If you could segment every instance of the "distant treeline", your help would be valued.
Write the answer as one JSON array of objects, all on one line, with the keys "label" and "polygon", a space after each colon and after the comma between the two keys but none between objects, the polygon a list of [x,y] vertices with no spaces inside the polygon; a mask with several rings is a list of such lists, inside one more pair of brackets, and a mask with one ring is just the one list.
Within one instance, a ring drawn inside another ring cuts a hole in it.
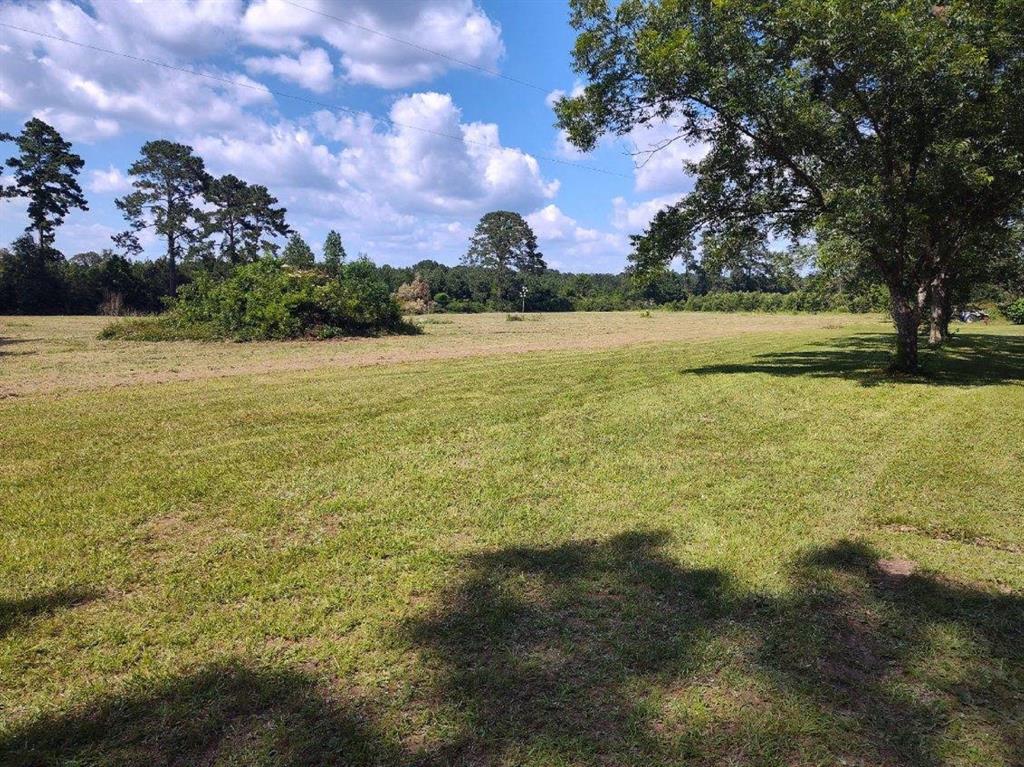
[{"label": "distant treeline", "polygon": [[[720,243],[697,258],[688,250],[669,247],[664,258],[662,241],[635,237],[632,270],[617,274],[570,274],[548,268],[529,223],[514,211],[491,211],[480,220],[457,267],[426,259],[408,267],[377,266],[364,257],[349,261],[339,233],[331,230],[321,248],[321,258],[286,221],[286,212],[267,188],[230,175],[212,177],[192,147],[164,140],[147,141],[128,170],[132,191],[115,201],[129,228],[111,238],[114,249],[65,255],[54,247],[56,232],[70,209],[89,209],[76,178],[85,164],[53,126],[33,117],[19,135],[0,134],[0,143],[13,142],[15,152],[2,164],[13,171],[8,183],[0,184],[0,198],[26,202],[29,221],[26,233],[0,252],[0,314],[154,314],[169,308],[173,297],[223,294],[210,286],[242,283],[261,274],[273,297],[247,296],[246,305],[267,298],[256,314],[283,310],[302,332],[383,329],[395,323],[377,293],[385,289],[395,312],[570,311],[608,311],[655,307],[702,311],[885,311],[889,304],[879,271],[833,242],[830,246],[796,245],[784,251],[771,251],[765,243]],[[946,294],[949,301],[984,300],[1005,305],[1024,294],[1024,253],[989,261],[984,275]],[[164,257],[139,261],[142,248],[138,236],[146,229],[163,241]],[[230,328],[234,336],[281,337],[283,328]],[[683,272],[656,267],[681,260],[686,264]],[[641,268],[643,254],[655,256],[655,268]],[[211,288],[205,292],[178,289],[190,285]],[[343,293],[350,306],[335,306]],[[356,282],[338,286],[348,274]],[[385,321],[367,321],[366,312]],[[233,299],[231,315],[241,304]],[[256,264],[251,274],[239,271]]]},{"label": "distant treeline", "polygon": [[[722,311],[752,310],[773,311],[885,311],[885,292],[875,283],[854,281],[845,276],[816,272],[801,276],[795,269],[773,268],[747,274],[710,275],[699,269],[684,273],[668,271],[640,282],[628,274],[572,274],[549,269],[539,274],[510,274],[498,295],[492,269],[465,265],[449,266],[429,259],[407,267],[368,265],[393,293],[417,278],[428,286],[430,311],[455,312],[503,311],[525,307],[526,311],[611,311],[661,306],[689,310]],[[168,291],[168,260],[132,260],[111,251],[80,253],[66,258],[51,247],[42,253],[30,237],[21,237],[8,248],[0,248],[0,314],[149,314],[164,310]],[[224,280],[235,267],[226,263],[199,260],[182,262],[178,269],[178,281],[185,286],[202,275]]]}]

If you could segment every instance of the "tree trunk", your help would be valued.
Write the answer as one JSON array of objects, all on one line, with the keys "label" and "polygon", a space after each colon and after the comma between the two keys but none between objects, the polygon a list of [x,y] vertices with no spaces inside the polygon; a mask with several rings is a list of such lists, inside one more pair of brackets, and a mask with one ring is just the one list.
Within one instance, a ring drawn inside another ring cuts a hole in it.
[{"label": "tree trunk", "polygon": [[896,354],[891,369],[901,372],[914,373],[918,372],[918,328],[920,324],[920,311],[915,300],[898,294],[890,288],[892,294],[891,299],[891,311],[896,331]]},{"label": "tree trunk", "polygon": [[167,238],[168,248],[168,285],[171,298],[176,295],[177,274],[176,273],[176,249],[175,239],[172,234],[168,234]]},{"label": "tree trunk", "polygon": [[937,346],[949,339],[949,325],[952,309],[949,291],[944,279],[938,277],[932,281],[930,293],[930,319],[929,342],[930,346]]}]

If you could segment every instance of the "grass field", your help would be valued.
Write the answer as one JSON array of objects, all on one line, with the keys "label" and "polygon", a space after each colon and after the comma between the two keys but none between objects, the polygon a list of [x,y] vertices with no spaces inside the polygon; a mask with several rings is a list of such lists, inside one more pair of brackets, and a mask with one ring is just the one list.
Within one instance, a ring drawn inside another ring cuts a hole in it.
[{"label": "grass field", "polygon": [[890,327],[875,317],[635,314],[533,315],[519,323],[497,315],[428,318],[422,336],[317,343],[215,344],[100,342],[98,318],[0,318],[0,763],[90,765],[921,765],[1024,765],[1024,327],[962,328],[948,349],[924,355],[929,376],[899,381],[885,376]]}]

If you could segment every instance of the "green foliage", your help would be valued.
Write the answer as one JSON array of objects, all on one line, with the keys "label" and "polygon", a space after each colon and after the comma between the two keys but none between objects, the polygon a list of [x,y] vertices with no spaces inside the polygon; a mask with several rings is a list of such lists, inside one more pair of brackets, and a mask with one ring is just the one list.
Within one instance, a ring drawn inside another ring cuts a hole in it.
[{"label": "green foliage", "polygon": [[271,195],[266,187],[261,185],[251,185],[231,174],[209,181],[204,195],[205,200],[212,209],[206,216],[206,235],[221,234],[220,254],[232,264],[257,260],[268,237],[283,236],[289,234],[289,228],[285,222],[286,209],[277,207],[277,199]]},{"label": "green foliage", "polygon": [[18,136],[2,135],[2,139],[15,141],[19,154],[7,159],[5,165],[14,170],[12,185],[0,187],[0,197],[23,197],[28,199],[27,212],[30,224],[26,231],[37,232],[37,247],[47,249],[52,246],[56,229],[64,220],[71,209],[89,210],[77,178],[84,164],[81,157],[71,151],[71,145],[52,126],[37,118],[31,118]]},{"label": "green foliage", "polygon": [[163,316],[133,317],[113,322],[102,329],[98,335],[101,340],[114,340],[156,342],[185,340],[198,341],[208,341],[221,340],[225,337],[212,325],[187,324],[175,321],[173,317],[165,315]]},{"label": "green foliage", "polygon": [[416,332],[415,327],[403,321],[398,307],[383,282],[377,279],[372,266],[360,261],[345,266],[336,278],[314,270],[297,271],[274,259],[263,259],[237,267],[227,279],[218,280],[206,272],[199,272],[191,283],[182,287],[168,314],[152,322],[130,322],[108,329],[106,337],[129,338],[229,338],[241,341],[289,339],[293,338]]},{"label": "green foliage", "polygon": [[818,240],[841,239],[858,245],[844,253],[885,280],[899,334],[897,363],[906,370],[917,366],[917,328],[929,301],[946,303],[953,288],[963,289],[986,273],[995,252],[1024,212],[1024,2],[954,3],[825,0],[752,3],[741,0],[629,0],[619,3],[573,0],[571,21],[579,32],[574,51],[575,68],[589,81],[581,94],[558,103],[559,123],[574,144],[589,150],[603,134],[625,135],[638,127],[666,120],[678,130],[674,139],[708,146],[706,157],[689,168],[698,178],[693,192],[657,218],[635,245],[634,262],[640,271],[701,257],[730,271],[754,257],[771,235],[817,235]]},{"label": "green foliage", "polygon": [[325,269],[328,273],[333,275],[338,273],[346,258],[346,253],[339,233],[332,229],[328,234],[326,238],[323,250],[324,264]]},{"label": "green foliage", "polygon": [[13,243],[10,249],[0,249],[0,312],[16,314],[45,314],[62,313],[64,306],[64,289],[60,272],[59,254],[49,248],[41,248],[29,234],[24,234]]},{"label": "green foliage", "polygon": [[282,254],[282,258],[284,263],[290,266],[301,269],[308,269],[313,267],[315,263],[315,258],[312,250],[302,237],[297,233],[293,233],[287,243]]},{"label": "green foliage", "polygon": [[714,292],[702,295],[691,295],[685,300],[672,305],[673,309],[687,311],[733,312],[827,312],[850,312],[855,313],[884,311],[887,298],[882,288],[867,296],[823,295],[807,290],[784,293],[748,292],[741,291],[729,292]]},{"label": "green foliage", "polygon": [[1024,298],[1020,298],[1015,301],[1001,307],[1001,310],[1010,322],[1015,324],[1024,325]]},{"label": "green foliage", "polygon": [[141,157],[128,168],[128,175],[133,177],[133,191],[115,202],[131,227],[121,238],[129,243],[139,231],[149,227],[166,239],[166,257],[168,261],[168,292],[173,295],[177,287],[177,264],[180,255],[202,239],[206,225],[206,216],[197,201],[209,186],[209,179],[202,158],[198,157],[189,146],[165,140],[145,142],[140,151]]}]

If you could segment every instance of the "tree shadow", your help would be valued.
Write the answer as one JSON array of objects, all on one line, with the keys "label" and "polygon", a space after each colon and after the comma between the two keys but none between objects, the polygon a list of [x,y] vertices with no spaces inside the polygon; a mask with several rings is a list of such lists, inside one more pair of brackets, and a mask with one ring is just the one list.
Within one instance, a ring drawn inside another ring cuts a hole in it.
[{"label": "tree shadow", "polygon": [[0,356],[26,356],[34,354],[36,352],[28,351],[23,352],[15,351],[10,351],[3,347],[6,347],[26,343],[30,340],[34,340],[36,339],[13,338],[0,336]]},{"label": "tree shadow", "polygon": [[948,763],[947,738],[969,718],[988,740],[1002,742],[995,750],[1005,755],[1007,765],[1024,763],[1024,597],[975,588],[907,571],[911,562],[882,559],[864,544],[842,541],[830,547],[816,549],[803,558],[794,569],[792,592],[769,607],[770,619],[757,657],[760,665],[771,670],[783,689],[799,694],[821,710],[856,723],[865,747],[870,747],[883,763],[937,767]]},{"label": "tree shadow", "polygon": [[399,764],[403,761],[397,746],[387,741],[356,707],[334,697],[310,676],[296,671],[268,671],[252,669],[240,662],[226,662],[128,694],[99,701],[70,714],[46,716],[0,740],[0,762],[6,765],[116,765],[146,767],[185,767],[220,764],[294,766]]},{"label": "tree shadow", "polygon": [[658,747],[624,689],[635,679],[672,669],[682,672],[691,667],[698,636],[721,617],[729,582],[719,571],[684,570],[659,553],[664,534],[628,533],[604,542],[573,543],[551,548],[513,548],[471,556],[469,577],[443,599],[440,613],[409,625],[409,635],[422,650],[427,665],[441,668],[440,683],[430,704],[454,703],[464,718],[463,734],[430,759],[431,764],[514,764],[523,753],[550,751],[552,763],[560,753],[622,763],[631,753],[656,754]]},{"label": "tree shadow", "polygon": [[[495,765],[523,762],[646,765],[692,763],[783,764],[823,763],[890,764],[939,767],[950,728],[967,712],[979,718],[1021,763],[1024,720],[1024,600],[948,584],[924,576],[890,577],[878,568],[874,552],[847,542],[809,554],[794,570],[792,591],[782,596],[743,592],[720,571],[683,568],[660,552],[663,535],[631,533],[600,543],[569,544],[552,548],[517,548],[472,556],[470,574],[447,595],[436,614],[410,624],[408,631],[437,680],[427,704],[453,706],[462,719],[460,733],[426,761],[430,764]],[[715,708],[714,698],[733,694],[749,684],[751,699],[708,722],[687,721],[671,730],[645,693],[710,689],[698,707]],[[949,625],[972,649],[957,658],[929,645],[932,628]],[[919,668],[931,661],[963,663],[965,674],[952,680],[930,679]],[[814,722],[828,722],[824,737],[807,736],[793,709]]]},{"label": "tree shadow", "polygon": [[40,615],[50,614],[62,609],[67,609],[92,600],[99,596],[99,592],[81,588],[70,588],[19,599],[0,599],[0,639],[20,625]]},{"label": "tree shadow", "polygon": [[751,362],[707,365],[680,371],[687,374],[701,375],[747,373],[761,373],[786,377],[796,376],[853,380],[865,386],[873,386],[893,381],[931,385],[985,385],[1024,382],[1024,336],[983,334],[957,334],[939,349],[922,349],[920,353],[923,373],[917,377],[889,373],[888,368],[892,358],[893,335],[881,333],[864,333],[841,339],[827,341],[793,352],[773,352],[755,355]]},{"label": "tree shadow", "polygon": [[236,660],[39,718],[0,737],[0,764],[159,765],[261,764],[276,765],[512,765],[516,764],[695,765],[859,764],[939,767],[972,736],[1006,765],[1024,763],[1024,599],[912,573],[860,544],[845,541],[811,551],[792,568],[790,588],[780,593],[750,592],[720,570],[686,568],[664,552],[665,533],[631,532],[602,541],[575,542],[553,547],[517,547],[471,554],[464,572],[426,613],[397,627],[416,652],[418,685],[411,700],[375,700],[339,682],[296,669],[262,670]]}]

